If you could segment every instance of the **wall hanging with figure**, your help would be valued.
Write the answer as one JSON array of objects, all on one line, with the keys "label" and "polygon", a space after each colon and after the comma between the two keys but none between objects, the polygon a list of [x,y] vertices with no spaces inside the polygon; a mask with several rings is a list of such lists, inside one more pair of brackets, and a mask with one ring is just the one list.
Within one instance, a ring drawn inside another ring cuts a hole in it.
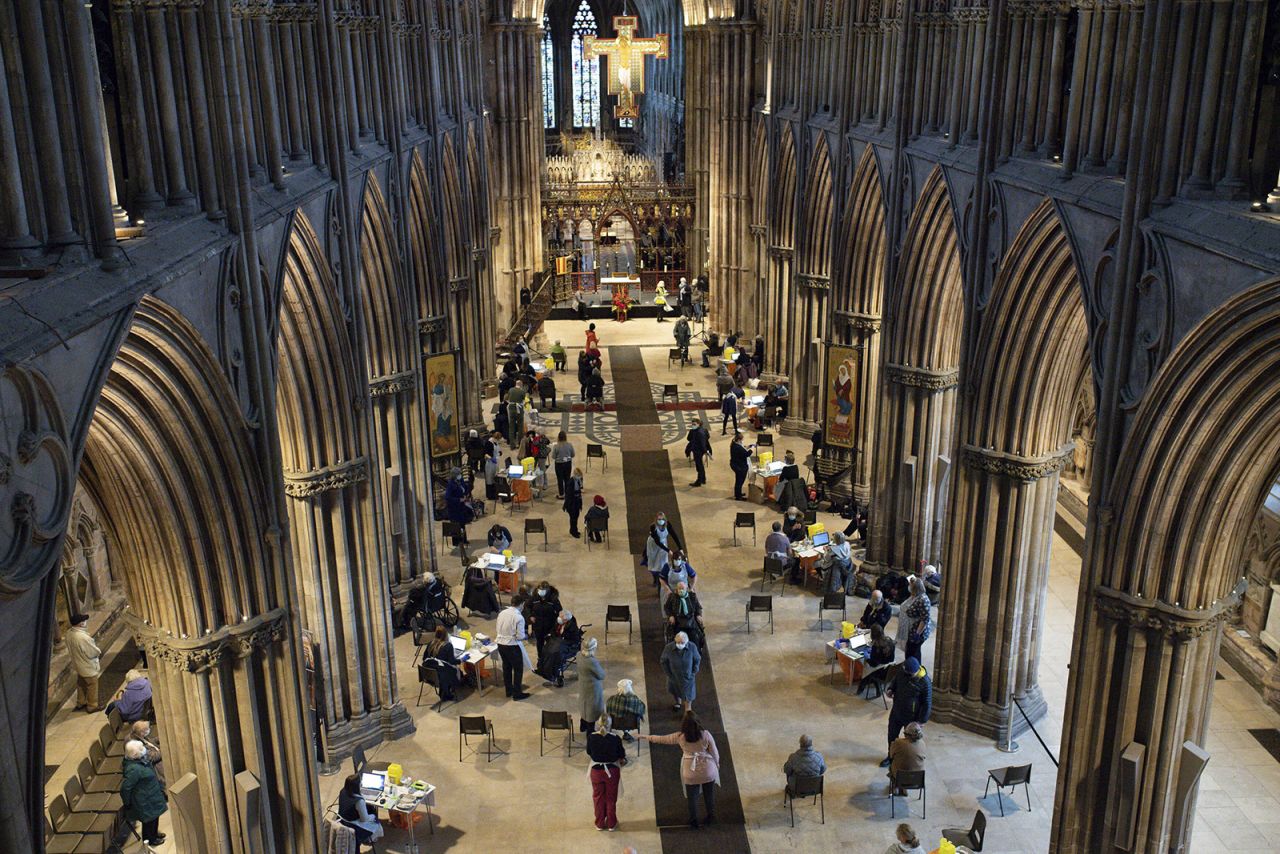
[{"label": "wall hanging with figure", "polygon": [[833,345],[828,348],[825,392],[826,396],[824,441],[827,445],[851,449],[853,445],[853,427],[852,408],[853,379],[856,369],[857,352],[853,347]]},{"label": "wall hanging with figure", "polygon": [[430,355],[426,358],[424,366],[426,380],[431,458],[443,457],[459,453],[460,447],[457,406],[457,364],[458,350]]}]

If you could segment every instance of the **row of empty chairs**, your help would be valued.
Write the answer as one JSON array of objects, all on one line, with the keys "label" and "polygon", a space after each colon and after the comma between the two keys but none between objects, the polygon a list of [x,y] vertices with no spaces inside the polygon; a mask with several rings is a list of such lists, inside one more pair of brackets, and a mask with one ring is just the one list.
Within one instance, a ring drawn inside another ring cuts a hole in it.
[{"label": "row of empty chairs", "polygon": [[[460,716],[459,721],[459,762],[464,761],[464,748],[471,748],[471,755],[479,755],[483,751],[487,762],[507,753],[496,746],[494,723],[484,716]],[[576,741],[572,716],[568,712],[542,710],[540,724],[540,756],[545,756],[548,743],[552,744],[553,748],[563,748],[568,756],[572,756]],[[612,715],[613,730],[625,732],[639,732],[640,723],[636,716],[631,714]],[[548,738],[548,732],[562,732],[566,735],[560,743]],[[641,741],[637,738],[634,742],[637,758],[641,753]],[[473,748],[470,741],[472,737],[481,739],[479,745]]]}]

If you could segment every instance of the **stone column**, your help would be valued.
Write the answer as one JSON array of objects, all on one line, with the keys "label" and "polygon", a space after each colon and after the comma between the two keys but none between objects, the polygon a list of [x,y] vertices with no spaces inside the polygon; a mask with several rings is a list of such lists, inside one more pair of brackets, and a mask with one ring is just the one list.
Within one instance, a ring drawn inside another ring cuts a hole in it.
[{"label": "stone column", "polygon": [[1038,682],[1040,635],[1060,471],[1074,450],[1071,445],[1045,456],[1032,458],[966,445],[961,450],[945,543],[944,561],[947,568],[934,668],[936,718],[1003,742],[1012,726],[1015,733],[1026,729],[1026,721],[1011,702],[1017,700],[1033,723],[1045,714],[1046,707]]},{"label": "stone column", "polygon": [[376,446],[384,449],[383,492],[386,500],[384,509],[388,572],[392,584],[407,583],[424,571],[424,532],[420,529],[425,524],[420,508],[430,503],[430,489],[426,479],[429,466],[429,443],[421,430],[418,370],[416,368],[372,379],[369,384],[372,428]]},{"label": "stone column", "polygon": [[958,368],[939,370],[888,364],[883,369],[874,484],[875,488],[867,562],[871,571],[915,571],[921,562],[940,564],[942,556],[942,522],[945,516],[947,487],[951,465]]}]

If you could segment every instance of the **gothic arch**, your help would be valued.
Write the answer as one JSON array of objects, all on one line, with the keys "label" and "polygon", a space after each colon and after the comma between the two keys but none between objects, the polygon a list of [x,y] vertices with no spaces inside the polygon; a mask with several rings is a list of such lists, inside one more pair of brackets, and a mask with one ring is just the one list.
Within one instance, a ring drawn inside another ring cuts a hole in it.
[{"label": "gothic arch", "polygon": [[958,458],[946,527],[944,564],[962,570],[951,574],[943,594],[935,671],[939,717],[999,740],[1023,723],[1011,704],[1015,698],[1033,721],[1047,709],[1038,681],[1040,640],[1060,473],[1075,451],[1071,435],[1081,385],[1090,374],[1089,337],[1082,283],[1064,226],[1052,202],[1046,199],[1036,208],[1013,240],[998,272],[971,349],[972,363],[966,366],[966,391],[958,432]]},{"label": "gothic arch", "polygon": [[795,249],[797,165],[795,138],[795,131],[790,123],[783,121],[778,124],[779,134],[778,150],[772,196],[776,201],[771,239],[772,245],[788,249]]},{"label": "gothic arch", "polygon": [[345,756],[356,746],[410,730],[412,725],[398,698],[390,642],[389,581],[374,522],[374,495],[369,485],[371,468],[381,461],[371,455],[365,409],[368,394],[359,378],[365,370],[356,354],[330,265],[308,220],[299,211],[291,224],[282,276],[276,397],[296,584],[305,624],[318,646],[326,753],[331,762]]},{"label": "gothic arch", "polygon": [[[1115,517],[1096,512],[1100,526],[1091,539],[1083,574],[1063,731],[1063,764],[1058,780],[1052,841],[1058,850],[1095,850],[1102,842],[1089,836],[1103,825],[1072,818],[1082,804],[1113,804],[1119,791],[1119,756],[1129,743],[1144,745],[1146,754],[1136,791],[1155,794],[1175,792],[1183,740],[1204,744],[1221,626],[1238,605],[1242,550],[1257,510],[1280,469],[1280,282],[1276,279],[1237,294],[1201,321],[1174,350],[1147,388],[1122,447],[1106,501]],[[1134,837],[1162,850],[1178,840],[1173,797],[1142,796]]]},{"label": "gothic arch", "polygon": [[942,557],[942,537],[953,456],[956,403],[964,308],[961,260],[953,207],[941,167],[933,168],[912,213],[893,289],[884,334],[882,395],[874,463],[876,487],[868,561],[895,569],[915,569],[920,562],[939,563]]},{"label": "gothic arch", "polygon": [[802,272],[812,276],[829,277],[831,270],[831,249],[834,200],[830,153],[825,134],[819,132],[810,161],[804,196],[805,202],[803,234],[806,242],[805,261],[799,266]]},{"label": "gothic arch", "polygon": [[410,169],[409,202],[408,208],[410,260],[416,289],[418,320],[443,316],[445,303],[442,293],[441,280],[437,254],[433,250],[438,244],[434,238],[438,231],[431,226],[438,221],[433,212],[433,203],[430,184],[425,164],[419,152],[414,151]]},{"label": "gothic arch", "polygon": [[871,450],[876,434],[882,341],[881,330],[885,283],[885,269],[887,238],[885,227],[886,213],[878,167],[873,147],[868,145],[858,163],[849,192],[843,234],[842,254],[834,275],[832,294],[836,328],[831,337],[833,341],[854,346],[860,355],[854,380],[855,394],[851,453],[853,494],[861,503],[870,500],[872,479]]},{"label": "gothic arch", "polygon": [[166,726],[166,762],[172,782],[188,771],[195,773],[205,803],[203,841],[183,838],[188,850],[231,850],[247,837],[238,820],[236,773],[250,770],[264,787],[264,850],[307,850],[316,844],[312,818],[319,808],[314,769],[306,746],[309,742],[294,603],[284,559],[268,540],[273,518],[270,495],[232,391],[198,331],[171,307],[152,297],[144,297],[109,373],[88,431],[79,478],[98,506],[112,549],[112,562],[127,587],[132,631],[148,652],[156,706]]},{"label": "gothic arch", "polygon": [[442,214],[445,245],[445,258],[449,289],[453,289],[454,282],[469,276],[469,266],[466,259],[465,231],[462,227],[463,219],[461,215],[461,187],[458,165],[451,137],[445,136],[441,155],[442,187]]}]

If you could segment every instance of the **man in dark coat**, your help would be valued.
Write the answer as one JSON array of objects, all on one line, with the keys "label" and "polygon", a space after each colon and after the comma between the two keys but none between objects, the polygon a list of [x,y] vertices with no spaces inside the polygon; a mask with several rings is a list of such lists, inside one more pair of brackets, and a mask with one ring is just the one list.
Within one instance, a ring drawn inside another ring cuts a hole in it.
[{"label": "man in dark coat", "polygon": [[[894,701],[890,711],[888,729],[888,744],[892,745],[906,725],[913,722],[924,724],[930,719],[932,707],[932,682],[925,669],[915,657],[908,657],[885,693]],[[887,754],[880,767],[888,767],[891,761]]]},{"label": "man in dark coat", "polygon": [[883,629],[887,624],[891,616],[891,607],[885,602],[883,592],[875,589],[872,593],[857,626],[870,630],[874,625],[878,625]]},{"label": "man in dark coat", "polygon": [[710,444],[708,432],[703,429],[700,419],[694,417],[692,429],[687,433],[688,450],[694,461],[698,477],[689,486],[696,487],[704,485],[706,481],[704,458],[710,454]]},{"label": "man in dark coat", "polygon": [[751,455],[751,449],[754,445],[749,447],[744,444],[742,433],[736,433],[730,448],[730,467],[734,474],[735,479],[734,486],[734,499],[744,501],[746,497],[743,493],[743,488],[749,469],[749,463]]}]

